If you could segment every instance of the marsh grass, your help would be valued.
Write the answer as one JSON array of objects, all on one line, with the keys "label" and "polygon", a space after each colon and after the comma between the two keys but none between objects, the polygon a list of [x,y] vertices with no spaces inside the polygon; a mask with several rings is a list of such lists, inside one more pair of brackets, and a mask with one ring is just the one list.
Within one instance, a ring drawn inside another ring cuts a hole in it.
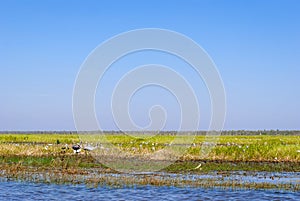
[{"label": "marsh grass", "polygon": [[93,169],[89,171],[85,170],[71,169],[59,171],[55,169],[47,169],[47,171],[35,168],[24,168],[20,164],[13,167],[9,166],[3,167],[0,173],[0,177],[5,178],[8,180],[16,180],[45,183],[68,184],[85,184],[89,187],[96,187],[100,186],[113,187],[119,187],[121,188],[125,186],[133,187],[142,185],[165,186],[188,187],[192,187],[234,189],[274,189],[294,191],[300,191],[300,184],[296,183],[276,183],[264,182],[258,183],[246,181],[242,182],[234,180],[224,180],[228,176],[225,174],[224,176],[216,178],[200,178],[194,179],[190,177],[186,178],[181,175],[168,175],[154,174],[134,175],[128,174],[104,173],[101,171]]},{"label": "marsh grass", "polygon": [[[274,188],[273,184],[242,184],[237,182],[220,184],[216,181],[181,181],[174,179],[168,180],[144,176],[136,178],[136,177],[113,178],[101,174],[114,173],[118,173],[97,161],[91,152],[83,151],[78,154],[74,154],[71,148],[71,144],[78,143],[89,144],[100,147],[101,154],[107,158],[118,159],[119,155],[106,148],[101,148],[107,145],[101,142],[108,143],[126,153],[124,160],[133,159],[137,157],[149,160],[155,160],[144,156],[151,154],[170,146],[183,147],[187,147],[184,134],[178,137],[176,143],[174,143],[174,134],[167,135],[147,136],[134,137],[117,134],[119,135],[112,134],[103,136],[93,135],[87,135],[83,138],[78,135],[52,134],[0,134],[0,165],[1,175],[10,178],[26,178],[36,181],[57,182],[55,183],[66,182],[75,183],[81,181],[94,185],[100,185],[104,184],[115,185],[148,185],[173,185],[208,186],[247,187],[259,187]],[[296,172],[300,172],[300,136],[296,135],[291,136],[271,135],[258,135],[242,136],[220,136],[216,145],[208,155],[204,156],[200,155],[205,136],[195,136],[193,143],[188,145],[187,152],[182,156],[178,160],[162,170],[163,172],[192,174],[204,174],[213,171],[223,172],[234,171],[257,171],[280,172],[285,171]],[[95,168],[102,176],[94,178],[90,177],[82,179],[81,175],[90,175]],[[299,185],[288,187],[288,185],[282,185],[281,188],[299,189]],[[61,149],[68,143],[69,149]],[[164,158],[154,158],[157,160],[164,160]],[[200,165],[201,163],[201,168],[194,168]],[[43,177],[37,178],[37,174]]]},{"label": "marsh grass", "polygon": [[[105,136],[105,142],[109,144],[124,154],[124,157],[145,157],[150,154],[160,152],[158,151],[172,146],[179,149],[189,147],[186,153],[178,160],[185,161],[219,161],[242,162],[300,162],[300,136],[278,136],[264,135],[242,136],[220,136],[216,145],[208,155],[202,157],[201,152],[202,145],[206,136],[195,136],[193,144],[186,145],[184,140],[185,136],[179,136],[179,140],[177,140],[177,144],[173,144],[174,135],[160,135],[149,137],[140,136],[140,138],[123,135],[107,135],[103,136],[93,135],[86,135],[89,137],[81,138],[77,135],[49,134],[2,134],[0,137],[0,157],[2,161],[6,158],[28,158],[24,160],[36,159],[30,163],[40,163],[39,158],[46,163],[49,158],[66,158],[66,162],[72,158],[87,158],[91,159],[91,155],[88,151],[75,155],[70,147],[73,143],[78,143],[84,139],[90,140],[82,142],[84,144],[90,144],[107,147],[101,140]],[[107,148],[97,149],[99,154],[109,157],[116,158],[120,156],[111,149]],[[62,150],[62,148],[66,144],[70,145],[68,150]]]}]

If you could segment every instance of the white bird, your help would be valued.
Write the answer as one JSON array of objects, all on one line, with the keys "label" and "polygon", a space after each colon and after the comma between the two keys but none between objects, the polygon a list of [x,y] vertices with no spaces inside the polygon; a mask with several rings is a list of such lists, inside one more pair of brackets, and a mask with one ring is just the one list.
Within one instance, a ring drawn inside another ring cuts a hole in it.
[{"label": "white bird", "polygon": [[199,169],[202,165],[201,162],[197,167],[193,168],[195,169]]},{"label": "white bird", "polygon": [[84,146],[84,150],[89,151],[91,151],[97,148],[90,145],[86,145],[88,146]]}]

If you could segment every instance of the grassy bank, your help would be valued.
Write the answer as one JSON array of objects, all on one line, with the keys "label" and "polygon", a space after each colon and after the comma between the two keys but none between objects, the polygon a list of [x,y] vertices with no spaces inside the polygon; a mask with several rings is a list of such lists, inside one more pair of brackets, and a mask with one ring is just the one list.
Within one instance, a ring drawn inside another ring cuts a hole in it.
[{"label": "grassy bank", "polygon": [[[209,154],[204,156],[200,154],[203,142],[205,142],[205,136],[195,136],[186,153],[177,160],[178,161],[164,170],[173,172],[180,171],[209,171],[218,170],[222,171],[237,170],[252,170],[275,171],[300,171],[300,136],[296,135],[291,136],[285,135],[262,135],[238,136],[226,135],[219,138]],[[106,146],[101,140],[92,135],[89,138],[71,134],[0,134],[0,165],[20,163],[24,166],[30,166],[60,168],[76,167],[80,168],[97,167],[105,167],[97,162],[89,151],[83,151],[78,154],[74,154],[71,148],[72,144],[78,143],[83,140],[90,139],[82,144],[88,143],[99,147]],[[174,145],[174,135],[164,135],[132,137],[124,135],[115,134],[105,135],[105,143],[111,143],[120,150],[134,156],[140,156],[156,152],[170,146],[185,146],[185,135],[180,136]],[[202,164],[201,168],[195,170],[199,163]],[[116,157],[114,153],[110,153],[109,157]],[[63,149],[67,144],[70,149]]]},{"label": "grassy bank", "polygon": [[[0,177],[20,179],[24,180],[63,183],[79,183],[83,182],[93,185],[103,185],[107,184],[114,185],[145,185],[149,184],[154,185],[166,185],[214,187],[221,186],[225,187],[266,188],[275,188],[299,190],[299,185],[291,185],[285,184],[279,185],[270,183],[258,184],[234,181],[235,182],[228,181],[220,183],[219,180],[206,179],[189,181],[155,177],[149,176],[124,176],[112,177],[105,174],[114,174],[118,172],[98,162],[95,158],[92,151],[83,151],[78,154],[73,153],[72,144],[80,143],[84,146],[88,144],[101,150],[101,154],[105,157],[126,160],[151,154],[167,148],[171,146],[185,148],[189,141],[187,151],[181,157],[170,165],[164,168],[161,172],[166,173],[193,174],[197,175],[215,173],[227,175],[232,171],[244,171],[251,172],[255,171],[272,172],[300,172],[300,135],[260,135],[230,135],[220,136],[207,155],[203,155],[201,151],[203,145],[207,140],[204,135],[196,135],[191,142],[186,139],[192,137],[185,134],[176,137],[171,133],[153,136],[149,135],[137,135],[134,137],[123,135],[119,133],[102,136],[92,135],[81,136],[73,134],[36,134],[23,134],[19,133],[17,134],[0,134]],[[109,150],[109,144],[121,151],[127,153],[125,158],[123,156]],[[94,178],[94,174],[99,176]]]}]

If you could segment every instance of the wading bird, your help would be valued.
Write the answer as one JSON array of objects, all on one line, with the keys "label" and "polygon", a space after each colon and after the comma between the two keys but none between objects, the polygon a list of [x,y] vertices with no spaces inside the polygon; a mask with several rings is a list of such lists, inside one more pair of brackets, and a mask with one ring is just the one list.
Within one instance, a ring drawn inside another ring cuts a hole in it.
[{"label": "wading bird", "polygon": [[79,153],[81,151],[81,147],[80,144],[76,144],[72,146],[72,148],[74,151],[74,153]]},{"label": "wading bird", "polygon": [[90,145],[86,145],[88,146],[84,146],[84,150],[89,151],[91,151],[97,148]]}]

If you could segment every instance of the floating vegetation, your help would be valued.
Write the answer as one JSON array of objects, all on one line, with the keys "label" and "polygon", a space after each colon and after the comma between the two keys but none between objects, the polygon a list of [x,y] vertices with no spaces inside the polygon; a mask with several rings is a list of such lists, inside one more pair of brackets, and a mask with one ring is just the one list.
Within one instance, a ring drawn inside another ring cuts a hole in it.
[{"label": "floating vegetation", "polygon": [[215,188],[248,189],[276,189],[294,191],[300,191],[300,173],[277,173],[255,172],[227,172],[225,173],[215,172],[208,174],[173,174],[162,172],[158,173],[136,174],[106,173],[98,169],[89,169],[81,170],[75,169],[61,170],[26,168],[18,166],[15,167],[2,170],[0,173],[1,178],[8,180],[18,180],[36,182],[62,184],[85,184],[90,187],[106,186],[117,187],[146,185],[161,186],[190,187]]}]

